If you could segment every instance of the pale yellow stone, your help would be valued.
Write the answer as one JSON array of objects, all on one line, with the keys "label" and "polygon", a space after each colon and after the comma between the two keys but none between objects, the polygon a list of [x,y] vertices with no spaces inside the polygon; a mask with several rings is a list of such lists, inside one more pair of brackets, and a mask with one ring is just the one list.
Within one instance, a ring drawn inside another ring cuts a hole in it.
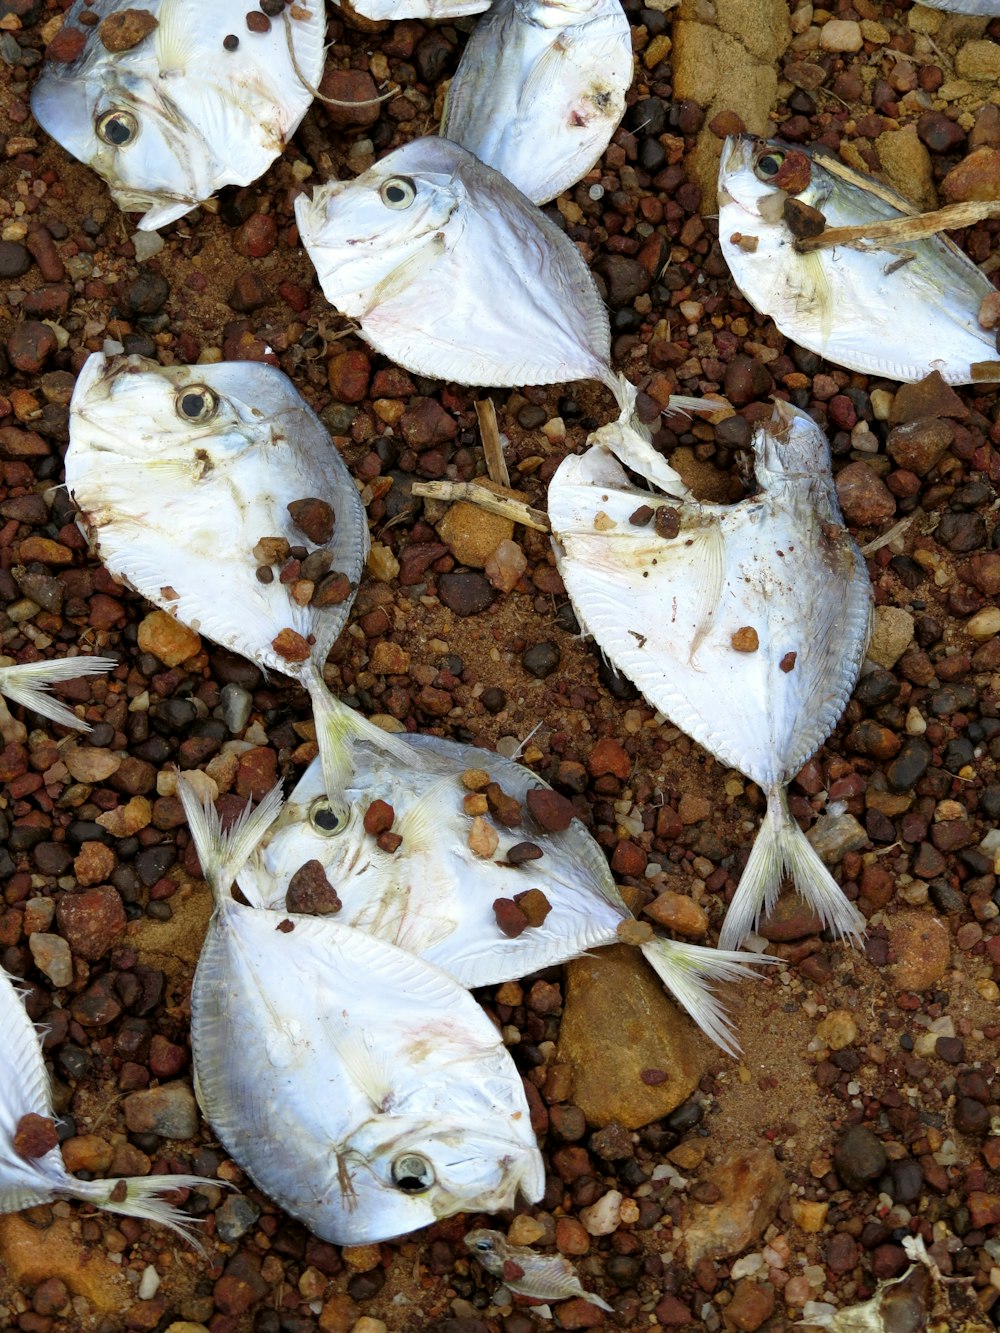
[{"label": "pale yellow stone", "polygon": [[894,666],[913,641],[914,617],[902,608],[891,606],[878,606],[875,610],[872,637],[867,650],[869,660],[888,670]]},{"label": "pale yellow stone", "polygon": [[960,78],[975,81],[987,81],[995,84],[1000,77],[1000,47],[993,41],[983,39],[966,41],[959,49],[955,58],[955,70]]},{"label": "pale yellow stone", "polygon": [[382,543],[374,542],[371,547],[367,563],[368,571],[373,579],[380,582],[389,582],[399,574],[399,562],[389,547]]},{"label": "pale yellow stone", "polygon": [[508,1240],[514,1245],[532,1245],[540,1241],[545,1234],[546,1229],[537,1219],[528,1215],[521,1215],[514,1218],[508,1231]]},{"label": "pale yellow stone", "polygon": [[817,1037],[833,1051],[838,1051],[851,1045],[857,1039],[857,1027],[854,1018],[848,1011],[838,1009],[830,1012],[817,1026]]},{"label": "pale yellow stone", "polygon": [[875,141],[875,148],[888,183],[902,194],[924,209],[934,209],[937,205],[937,193],[934,185],[929,151],[918,137],[915,124],[881,133]]},{"label": "pale yellow stone", "polygon": [[808,1233],[819,1233],[824,1227],[829,1207],[829,1203],[800,1199],[792,1200],[791,1209],[793,1220],[800,1229]]},{"label": "pale yellow stone", "polygon": [[670,1162],[683,1172],[691,1172],[696,1170],[704,1160],[707,1149],[706,1143],[701,1140],[689,1140],[678,1145],[666,1154]]},{"label": "pale yellow stone", "polygon": [[643,54],[643,62],[647,69],[653,69],[670,54],[672,43],[670,37],[666,34],[660,34],[652,39]]},{"label": "pale yellow stone", "polygon": [[157,610],[148,614],[138,626],[138,645],[141,651],[151,653],[168,667],[175,667],[201,651],[201,641],[199,635],[164,611]]},{"label": "pale yellow stone", "polygon": [[985,641],[1000,633],[1000,607],[990,606],[978,612],[967,621],[965,626],[966,632],[970,637],[978,641]]},{"label": "pale yellow stone", "polygon": [[95,821],[115,837],[129,837],[149,825],[152,817],[152,806],[145,796],[134,796],[126,805],[98,815]]},{"label": "pale yellow stone", "polygon": [[495,829],[480,816],[476,816],[472,821],[468,839],[468,845],[473,854],[483,859],[492,858],[498,846],[499,838]]},{"label": "pale yellow stone", "polygon": [[368,1244],[357,1246],[345,1246],[342,1250],[342,1258],[345,1265],[353,1271],[358,1272],[368,1272],[379,1266],[381,1262],[381,1253],[379,1244]]}]

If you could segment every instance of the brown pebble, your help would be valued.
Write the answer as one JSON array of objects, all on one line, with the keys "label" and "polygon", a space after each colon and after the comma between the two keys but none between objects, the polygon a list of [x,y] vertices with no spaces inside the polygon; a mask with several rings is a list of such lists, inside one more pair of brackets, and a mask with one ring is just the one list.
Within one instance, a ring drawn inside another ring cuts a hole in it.
[{"label": "brown pebble", "polygon": [[288,503],[287,510],[297,528],[301,531],[317,546],[323,546],[331,540],[335,524],[335,512],[329,503],[319,498],[310,497]]},{"label": "brown pebble", "polygon": [[376,836],[390,829],[394,821],[394,811],[392,806],[383,800],[377,799],[370,804],[365,812],[363,822],[365,831],[371,835]]},{"label": "brown pebble", "polygon": [[248,29],[252,32],[260,34],[264,34],[270,31],[271,27],[271,23],[265,14],[258,10],[249,12],[246,16],[246,22]]},{"label": "brown pebble", "polygon": [[481,792],[490,782],[490,776],[486,769],[466,769],[459,775],[463,785],[469,792]]},{"label": "brown pebble", "polygon": [[119,52],[132,49],[159,26],[156,18],[149,10],[127,9],[109,15],[101,22],[98,31],[101,42],[109,52]]},{"label": "brown pebble", "polygon": [[647,504],[642,504],[630,516],[630,521],[633,525],[640,526],[644,526],[648,525],[653,516],[653,508]]},{"label": "brown pebble", "polygon": [[257,564],[263,566],[281,565],[288,557],[290,549],[290,543],[283,537],[261,537],[253,548],[253,556]]},{"label": "brown pebble", "polygon": [[736,651],[746,653],[752,653],[757,651],[759,647],[759,639],[756,629],[750,626],[740,628],[734,632],[731,638],[731,646]]},{"label": "brown pebble", "polygon": [[53,1120],[33,1113],[28,1113],[19,1119],[13,1140],[13,1147],[18,1156],[26,1160],[37,1159],[58,1146],[58,1134]]},{"label": "brown pebble", "polygon": [[569,827],[576,813],[572,804],[567,798],[548,788],[531,788],[526,795],[526,802],[530,814],[542,829],[548,832],[561,832]]},{"label": "brown pebble", "polygon": [[509,938],[516,938],[528,927],[529,923],[527,915],[513,899],[505,898],[497,898],[493,904],[493,908],[497,923],[503,934]]},{"label": "brown pebble", "polygon": [[239,38],[234,34],[229,34],[224,37],[223,42],[224,49],[231,52],[239,48]]},{"label": "brown pebble", "polygon": [[784,203],[782,216],[785,223],[794,238],[804,239],[820,235],[825,230],[826,220],[823,214],[817,209],[796,198],[787,198]]},{"label": "brown pebble", "polygon": [[506,855],[507,862],[512,865],[520,865],[540,858],[543,854],[542,849],[536,844],[529,841],[523,841],[511,846]]},{"label": "brown pebble", "polygon": [[46,47],[45,52],[46,59],[60,63],[72,63],[81,55],[86,45],[87,33],[79,29],[64,25],[55,35]]},{"label": "brown pebble", "polygon": [[785,150],[784,159],[777,173],[770,179],[777,189],[782,190],[791,195],[799,194],[809,186],[811,174],[811,161],[805,154],[797,150]]},{"label": "brown pebble", "polygon": [[666,539],[676,538],[680,530],[680,518],[679,511],[669,506],[660,506],[655,509],[654,526],[657,536]]},{"label": "brown pebble", "polygon": [[331,572],[314,585],[311,603],[314,607],[323,608],[336,605],[340,605],[347,600],[351,593],[351,584],[346,574],[339,572]]},{"label": "brown pebble", "polygon": [[470,792],[463,797],[463,808],[465,813],[471,817],[480,816],[485,815],[488,811],[488,803],[485,796],[479,792]]},{"label": "brown pebble", "polygon": [[295,927],[293,922],[287,918],[278,923],[278,925],[274,928],[281,933],[291,933]]},{"label": "brown pebble", "polygon": [[328,880],[322,863],[314,858],[303,864],[290,878],[286,894],[286,910],[297,914],[316,915],[326,915],[341,911],[342,903]]},{"label": "brown pebble", "polygon": [[657,1086],[666,1082],[669,1076],[666,1071],[660,1069],[648,1068],[641,1071],[640,1077],[642,1082],[648,1086]]},{"label": "brown pebble", "polygon": [[311,650],[309,643],[302,635],[286,627],[272,641],[271,646],[278,655],[287,661],[294,662],[302,662],[308,660]]},{"label": "brown pebble", "polygon": [[521,808],[516,799],[506,794],[496,782],[489,782],[485,789],[489,810],[497,821],[506,827],[514,827],[520,825],[522,818]]},{"label": "brown pebble", "polygon": [[377,844],[380,849],[390,855],[395,853],[399,848],[403,841],[401,835],[387,830],[378,835],[377,840]]},{"label": "brown pebble", "polygon": [[781,659],[779,665],[781,671],[787,674],[793,670],[797,659],[797,654],[793,651],[789,651]]},{"label": "brown pebble", "polygon": [[514,901],[527,920],[527,924],[532,927],[538,927],[542,925],[551,910],[551,905],[542,890],[533,888],[515,895]]}]

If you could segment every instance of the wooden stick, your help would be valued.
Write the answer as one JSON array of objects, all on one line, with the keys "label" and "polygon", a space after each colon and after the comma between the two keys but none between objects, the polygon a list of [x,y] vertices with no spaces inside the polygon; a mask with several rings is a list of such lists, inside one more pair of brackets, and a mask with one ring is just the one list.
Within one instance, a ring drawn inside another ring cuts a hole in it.
[{"label": "wooden stick", "polygon": [[497,495],[483,486],[472,482],[428,481],[413,483],[411,489],[413,494],[420,497],[471,503],[491,513],[508,518],[515,523],[543,532],[551,531],[547,515],[523,502]]},{"label": "wooden stick", "polygon": [[510,478],[503,451],[497,420],[495,406],[492,399],[477,400],[475,406],[489,478],[496,483],[506,487],[510,487]]},{"label": "wooden stick", "polygon": [[801,254],[840,245],[855,245],[860,242],[881,241],[900,243],[928,238],[942,231],[965,227],[987,218],[1000,215],[1000,201],[971,201],[951,205],[912,217],[904,217],[875,223],[827,228],[817,236],[799,239],[794,242],[794,249]]}]

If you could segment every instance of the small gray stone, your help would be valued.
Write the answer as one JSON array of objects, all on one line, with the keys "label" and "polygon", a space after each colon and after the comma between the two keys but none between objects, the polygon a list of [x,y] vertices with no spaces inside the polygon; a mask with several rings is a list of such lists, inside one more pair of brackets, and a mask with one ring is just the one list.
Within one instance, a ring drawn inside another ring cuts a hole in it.
[{"label": "small gray stone", "polygon": [[198,1113],[192,1089],[185,1083],[178,1081],[134,1093],[125,1098],[123,1106],[126,1125],[132,1133],[154,1133],[168,1139],[185,1140],[194,1137],[198,1129]]},{"label": "small gray stone", "polygon": [[828,864],[837,864],[847,852],[860,850],[868,845],[868,836],[862,825],[851,815],[846,813],[841,815],[822,815],[807,833],[808,839],[822,860]]},{"label": "small gray stone", "polygon": [[225,685],[221,691],[221,703],[223,720],[231,733],[235,735],[241,733],[246,727],[252,707],[252,694],[239,684],[230,683]]},{"label": "small gray stone", "polygon": [[834,1146],[833,1159],[835,1169],[847,1189],[858,1192],[869,1182],[879,1177],[885,1169],[887,1162],[887,1155],[881,1142],[872,1131],[862,1126],[850,1126],[840,1137]]},{"label": "small gray stone", "polygon": [[226,1243],[234,1242],[244,1235],[255,1223],[260,1215],[260,1208],[243,1195],[229,1195],[221,1206],[215,1211],[216,1228],[219,1238]]}]

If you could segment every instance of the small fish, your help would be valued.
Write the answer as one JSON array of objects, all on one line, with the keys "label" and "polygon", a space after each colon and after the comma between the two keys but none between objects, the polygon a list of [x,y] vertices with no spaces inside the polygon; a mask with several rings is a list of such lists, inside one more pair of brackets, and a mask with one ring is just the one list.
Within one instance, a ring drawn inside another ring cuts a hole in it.
[{"label": "small fish", "polygon": [[[119,665],[115,659],[96,656],[84,656],[18,664],[8,657],[0,656],[0,695],[66,727],[82,731],[91,731],[90,725],[81,719],[66,705],[51,696],[48,691],[53,683],[114,670]],[[7,708],[0,702],[0,709],[5,714]]]},{"label": "small fish", "polygon": [[77,1179],[66,1170],[57,1142],[49,1079],[38,1032],[24,1008],[15,979],[0,967],[0,1213],[10,1213],[62,1198],[76,1198],[111,1212],[160,1223],[197,1245],[192,1236],[192,1220],[164,1197],[179,1189],[191,1189],[204,1185],[219,1189],[220,1182],[186,1174],[86,1180]]},{"label": "small fish", "polygon": [[598,1296],[584,1289],[571,1264],[560,1255],[541,1255],[529,1247],[514,1245],[498,1230],[477,1229],[465,1234],[464,1243],[471,1253],[488,1273],[502,1280],[511,1292],[541,1301],[558,1301],[578,1297],[605,1311],[613,1312],[613,1307]]},{"label": "small fish", "polygon": [[31,95],[32,110],[40,125],[72,155],[103,177],[120,209],[145,212],[138,227],[151,231],[179,218],[227,184],[245,185],[257,179],[281,153],[309,107],[324,66],[326,19],[322,0],[307,0],[271,19],[259,12],[257,30],[250,29],[246,0],[145,0],[140,9],[130,0],[74,0],[53,47],[58,58],[50,58]]},{"label": "small fish", "polygon": [[799,254],[783,212],[791,199],[819,210],[829,227],[876,223],[914,213],[912,206],[885,187],[849,170],[835,158],[748,136],[730,136],[723,147],[719,178],[719,237],[724,256],[743,295],[796,343],[841,366],[902,381],[917,381],[936,369],[950,383],[963,384],[1000,375],[994,335],[979,326],[977,316],[983,298],[995,292],[991,282],[951,241],[941,236],[895,244],[857,242]]},{"label": "small fish", "polygon": [[[342,6],[349,12],[353,10],[364,17],[378,21],[385,21],[412,18],[446,21],[465,15],[477,13],[489,7],[489,0],[350,0]],[[334,0],[339,6],[341,0]]]},{"label": "small fish", "polygon": [[581,179],[599,161],[625,111],[625,95],[632,78],[633,62],[629,24],[619,0],[498,0],[477,25],[465,49],[448,93],[440,134],[460,144],[503,175],[537,205],[550,200]]},{"label": "small fish", "polygon": [[579,619],[619,670],[630,677],[650,702],[721,761],[753,778],[767,794],[767,812],[719,937],[722,948],[737,947],[776,900],[786,870],[800,893],[838,935],[860,936],[865,921],[844,895],[790,814],[784,787],[834,728],[854,688],[869,640],[873,598],[864,560],[843,525],[830,470],[828,445],[820,428],[806,415],[779,401],[768,426],[757,429],[753,441],[759,494],[732,506],[663,498],[632,486],[614,459],[599,447],[565,459],[549,485],[548,506],[560,571]]},{"label": "small fish", "polygon": [[294,201],[299,230],[328,300],[342,313],[358,320],[364,337],[377,349],[410,371],[459,383],[489,386],[559,383],[580,379],[598,379],[620,396],[622,384],[609,368],[610,332],[606,310],[582,256],[570,239],[503,176],[448,139],[425,137],[397,149],[355,180],[329,183]]},{"label": "small fish", "polygon": [[[391,749],[395,740],[334,699],[322,678],[322,666],[347,617],[368,551],[368,527],[357,489],[324,427],[284,374],[271,366],[248,362],[165,367],[136,356],[109,357],[95,352],[80,371],[70,406],[70,442],[65,461],[67,487],[80,511],[79,523],[93,550],[113,575],[190,627],[260,665],[294,677],[311,693],[323,766],[332,794],[344,786],[351,735],[372,730]],[[290,549],[306,551],[300,562]]]},{"label": "small fish", "polygon": [[546,1181],[520,1077],[494,1026],[468,993],[438,969],[389,944],[325,918],[269,911],[247,890],[248,906],[238,904],[229,891],[248,855],[281,810],[280,787],[224,834],[215,807],[201,804],[183,777],[177,786],[203,869],[212,889],[215,906],[192,985],[191,1030],[198,1100],[222,1142],[265,1192],[322,1239],[341,1244],[370,1243],[398,1236],[460,1211],[494,1212],[513,1206],[519,1189],[530,1202],[541,1198]]},{"label": "small fish", "polygon": [[[753,975],[747,964],[774,961],[766,957],[710,949],[660,936],[635,921],[618,892],[603,851],[578,820],[566,818],[564,831],[549,832],[531,815],[528,792],[545,786],[528,769],[494,753],[429,735],[406,736],[407,761],[360,740],[353,748],[353,774],[336,810],[331,808],[317,763],[303,775],[284,810],[241,872],[239,884],[274,910],[284,908],[291,878],[308,862],[318,862],[342,903],[337,920],[397,945],[444,969],[461,984],[471,988],[521,977],[638,933],[637,945],[665,985],[710,1038],[732,1054],[738,1049],[724,1010],[710,984]],[[497,840],[494,850],[469,845],[474,823],[463,802],[470,793],[461,774],[483,769],[504,794],[518,803],[521,823],[506,827],[499,817],[488,822]],[[494,904],[532,889],[541,890],[549,910],[543,921],[510,938],[500,927]],[[403,840],[396,851],[384,850],[365,828],[366,813],[377,799],[393,808],[392,832]],[[511,849],[528,842],[534,859],[516,865],[507,857]]]}]

